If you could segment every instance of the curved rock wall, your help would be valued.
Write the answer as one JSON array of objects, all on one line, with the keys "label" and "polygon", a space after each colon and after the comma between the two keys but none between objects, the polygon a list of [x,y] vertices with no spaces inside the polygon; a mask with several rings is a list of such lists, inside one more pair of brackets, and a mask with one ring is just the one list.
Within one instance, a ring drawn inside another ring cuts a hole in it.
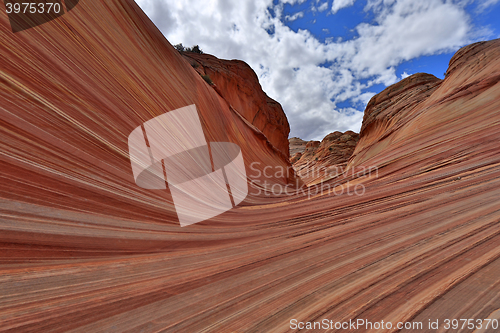
[{"label": "curved rock wall", "polygon": [[[286,176],[277,176],[275,168],[289,166],[265,134],[229,106],[171,46],[132,0],[81,1],[69,14],[40,26],[13,35],[6,15],[0,15],[0,184],[0,330],[15,332],[234,332],[289,332],[292,318],[301,323],[326,318],[335,322],[363,320],[391,322],[451,318],[487,318],[500,308],[498,277],[500,273],[500,145],[500,41],[475,44],[456,52],[445,80],[411,77],[373,99],[360,138],[347,167],[353,170],[307,188],[285,187],[288,192],[251,194],[243,205],[210,220],[180,229],[167,191],[141,189],[135,185],[127,152],[127,135],[140,124],[164,112],[196,103],[208,141],[236,142],[243,151],[247,172],[267,172],[273,191],[288,185]],[[375,167],[369,172],[361,172],[362,166]],[[386,99],[387,107],[377,108]]]}]

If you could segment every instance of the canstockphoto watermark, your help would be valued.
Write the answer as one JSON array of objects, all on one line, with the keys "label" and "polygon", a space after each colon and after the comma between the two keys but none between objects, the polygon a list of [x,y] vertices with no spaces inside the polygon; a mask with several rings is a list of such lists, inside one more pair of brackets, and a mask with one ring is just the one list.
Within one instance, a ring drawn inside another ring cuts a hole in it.
[{"label": "canstockphoto watermark", "polygon": [[174,110],[154,118],[137,127],[129,136],[128,141],[131,164],[135,181],[138,186],[147,189],[164,189],[169,188],[181,226],[185,226],[200,222],[220,214],[231,209],[245,199],[248,194],[248,185],[244,162],[241,150],[236,144],[227,142],[213,142],[207,143],[195,105],[191,105],[186,107]]},{"label": "canstockphoto watermark", "polygon": [[79,0],[29,0],[4,0],[5,10],[8,16],[12,30],[14,33],[35,27],[53,20],[56,19],[75,8],[79,1]]},{"label": "canstockphoto watermark", "polygon": [[[299,321],[293,318],[290,322],[290,329],[297,330],[307,329],[310,330],[330,330],[334,329],[339,330],[348,330],[352,331],[357,330],[364,330],[362,331],[371,330],[404,329],[421,330],[425,327],[423,322],[397,322],[393,323],[389,321],[371,321],[364,319],[360,319],[344,321],[335,321],[327,319],[324,319],[320,321],[306,322]],[[429,323],[429,329],[431,326]]]},{"label": "canstockphoto watermark", "polygon": [[281,166],[264,166],[259,162],[250,163],[250,169],[249,178],[253,186],[251,193],[253,195],[278,196],[284,196],[301,195],[310,198],[314,196],[326,194],[331,195],[337,195],[360,196],[365,194],[366,189],[363,183],[350,184],[350,180],[359,180],[370,177],[373,178],[378,178],[378,168],[374,166],[370,167],[361,166],[347,169],[342,165],[337,165],[326,167],[310,167],[300,173],[301,179],[319,179],[319,184],[311,186],[300,186],[297,179],[295,183],[283,185],[275,181],[283,178],[283,180],[290,179],[294,172],[292,168],[285,168]]},{"label": "canstockphoto watermark", "polygon": [[373,330],[400,330],[404,329],[408,330],[429,332],[455,330],[496,330],[500,327],[498,319],[492,318],[483,319],[481,318],[429,319],[426,321],[415,321],[395,322],[380,320],[382,321],[373,321],[359,318],[354,320],[336,321],[327,319],[323,319],[318,321],[308,321],[306,322],[295,319],[290,319],[290,329],[295,330],[301,330],[305,329],[310,330],[340,330],[353,331],[360,330],[364,331]]}]

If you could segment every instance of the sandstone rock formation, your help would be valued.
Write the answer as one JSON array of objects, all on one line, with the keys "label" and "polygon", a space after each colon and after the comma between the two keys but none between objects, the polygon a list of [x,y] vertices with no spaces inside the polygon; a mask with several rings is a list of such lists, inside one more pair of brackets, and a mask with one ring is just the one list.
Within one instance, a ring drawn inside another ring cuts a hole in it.
[{"label": "sandstone rock formation", "polygon": [[307,159],[307,160],[312,158],[315,154],[316,150],[317,150],[320,144],[320,141],[316,141],[312,140],[313,141],[308,141],[305,146],[305,148],[302,154],[302,158]]},{"label": "sandstone rock formation", "polygon": [[302,157],[302,153],[298,152],[294,154],[290,159],[290,163],[294,164],[295,163]]},{"label": "sandstone rock formation", "polygon": [[208,77],[213,83],[213,88],[227,101],[229,105],[240,113],[244,118],[255,126],[264,133],[270,142],[284,154],[286,158],[289,158],[288,140],[288,135],[290,131],[289,124],[280,104],[266,95],[263,91],[259,83],[258,78],[254,71],[245,62],[238,60],[224,60],[208,54],[201,54],[190,52],[182,52],[182,55],[200,75],[208,75]]},{"label": "sandstone rock formation", "polygon": [[301,139],[297,137],[293,137],[288,140],[289,142],[289,146],[290,156],[293,156],[298,153],[303,154],[306,148],[307,141]]},{"label": "sandstone rock formation", "polygon": [[[325,182],[296,190],[276,169],[290,165],[263,134],[201,78],[194,68],[173,48],[132,0],[83,1],[60,19],[13,35],[6,14],[0,17],[0,137],[0,330],[15,332],[289,332],[291,319],[303,322],[327,319],[338,322],[361,319],[376,322],[423,321],[435,319],[494,317],[500,306],[500,205],[500,40],[474,44],[457,51],[443,81],[424,75],[412,76],[372,98],[355,151],[341,174],[323,178]],[[127,149],[127,137],[135,127],[156,116],[194,102],[197,106],[208,141],[232,141],[242,148],[248,173],[267,172],[270,191],[254,193],[255,188],[242,206],[204,222],[180,229],[168,190],[145,190],[135,186]]]},{"label": "sandstone rock formation", "polygon": [[[296,155],[289,160],[293,165],[294,169],[304,182],[308,184],[320,182],[325,180],[325,175],[331,175],[337,169],[339,170],[335,174],[343,172],[349,159],[352,155],[359,139],[359,134],[352,131],[347,131],[344,133],[337,131],[327,135],[321,142],[317,141],[309,141],[306,145],[304,154]],[[292,151],[292,139],[290,139],[290,151]]]}]

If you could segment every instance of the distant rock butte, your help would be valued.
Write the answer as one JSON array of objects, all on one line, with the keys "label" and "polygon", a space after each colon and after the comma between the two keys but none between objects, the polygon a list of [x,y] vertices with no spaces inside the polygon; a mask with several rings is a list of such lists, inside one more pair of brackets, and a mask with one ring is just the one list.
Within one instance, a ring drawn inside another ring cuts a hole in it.
[{"label": "distant rock butte", "polygon": [[[0,331],[18,332],[290,332],[291,319],[304,322],[328,319],[337,322],[414,322],[466,318],[480,319],[498,317],[500,282],[500,40],[478,43],[460,49],[452,58],[444,81],[423,73],[411,76],[373,97],[367,108],[358,142],[349,158],[356,136],[352,133],[332,133],[320,142],[308,143],[296,165],[304,159],[301,174],[315,166],[326,166],[326,175],[306,175],[307,188],[300,186],[290,171],[286,123],[278,108],[259,91],[253,73],[241,62],[222,62],[209,56],[196,57],[216,85],[209,86],[185,57],[175,50],[133,0],[81,1],[70,13],[40,26],[13,35],[7,15],[0,16],[0,194]],[[152,118],[195,103],[207,141],[232,142],[240,146],[248,174],[249,196],[235,209],[181,230],[169,190],[146,190],[135,185],[126,141],[131,131]]]},{"label": "distant rock butte", "polygon": [[307,142],[297,138],[290,139],[290,150],[292,153],[292,148],[295,142],[299,140],[306,143],[305,148],[303,153],[296,153],[290,160],[297,174],[308,184],[315,182],[324,180],[324,172],[313,172],[320,170],[330,168],[337,165],[339,169],[345,167],[349,159],[352,155],[359,139],[359,134],[352,131],[347,131],[344,133],[337,131],[327,135],[321,142],[317,141],[311,141]]},{"label": "distant rock butte", "polygon": [[181,52],[182,55],[200,75],[207,75],[213,82],[213,87],[228,103],[232,107],[237,111],[248,121],[259,129],[276,148],[289,158],[288,140],[288,136],[290,129],[286,116],[280,104],[266,95],[262,89],[257,76],[250,66],[244,62],[239,60],[227,60],[219,59],[212,55],[189,52]]},{"label": "distant rock butte", "polygon": [[297,153],[298,153],[302,154],[305,150],[307,142],[307,141],[301,139],[297,137],[294,137],[289,139],[289,146],[290,156],[292,157]]}]

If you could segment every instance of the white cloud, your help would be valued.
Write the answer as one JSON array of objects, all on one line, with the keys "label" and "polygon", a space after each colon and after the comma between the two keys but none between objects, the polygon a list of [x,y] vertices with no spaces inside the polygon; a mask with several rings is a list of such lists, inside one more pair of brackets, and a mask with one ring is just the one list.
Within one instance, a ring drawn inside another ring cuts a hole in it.
[{"label": "white cloud", "polygon": [[355,0],[333,0],[332,9],[332,13],[334,13],[334,14],[341,9],[349,7],[355,4]]},{"label": "white cloud", "polygon": [[305,15],[304,14],[303,12],[298,12],[293,15],[287,15],[285,16],[285,20],[290,21],[294,21],[299,18],[301,18]]},{"label": "white cloud", "polygon": [[499,3],[500,0],[481,0],[479,4],[478,3],[477,11],[481,13],[482,12],[488,8],[498,3]]},{"label": "white cloud", "polygon": [[[359,131],[363,115],[363,108],[374,93],[369,91],[370,86],[381,83],[388,85],[400,79],[396,74],[396,67],[404,61],[421,56],[454,50],[471,41],[474,30],[463,4],[445,0],[368,0],[365,10],[375,13],[375,22],[359,24],[355,30],[357,38],[346,40],[333,36],[322,43],[307,30],[292,31],[285,24],[284,1],[278,2],[271,0],[191,0],[187,1],[169,0],[136,0],[173,45],[181,42],[188,46],[199,44],[204,51],[220,58],[244,60],[255,70],[266,93],[281,103],[291,125],[291,136],[298,136],[304,139],[321,139],[327,134],[336,130],[344,131],[349,129]],[[333,6],[351,6],[355,0],[334,0]],[[344,107],[341,103],[347,101],[354,103],[359,110]],[[301,3],[305,0],[287,0],[286,3]]]},{"label": "white cloud", "polygon": [[325,2],[322,4],[317,8],[319,12],[322,12],[328,9],[328,2]]},{"label": "white cloud", "polygon": [[404,61],[424,55],[429,55],[456,49],[470,40],[471,25],[467,14],[464,9],[450,3],[431,0],[400,0],[389,6],[378,4],[379,8],[373,8],[378,14],[375,24],[362,23],[356,28],[359,35],[357,39],[344,42],[352,45],[356,51],[351,60],[351,66],[359,77],[364,78],[375,76],[380,76],[380,83],[393,84],[397,79],[392,72],[397,65]]},{"label": "white cloud", "polygon": [[401,79],[404,79],[412,75],[410,73],[409,75],[406,71],[401,74]]}]

